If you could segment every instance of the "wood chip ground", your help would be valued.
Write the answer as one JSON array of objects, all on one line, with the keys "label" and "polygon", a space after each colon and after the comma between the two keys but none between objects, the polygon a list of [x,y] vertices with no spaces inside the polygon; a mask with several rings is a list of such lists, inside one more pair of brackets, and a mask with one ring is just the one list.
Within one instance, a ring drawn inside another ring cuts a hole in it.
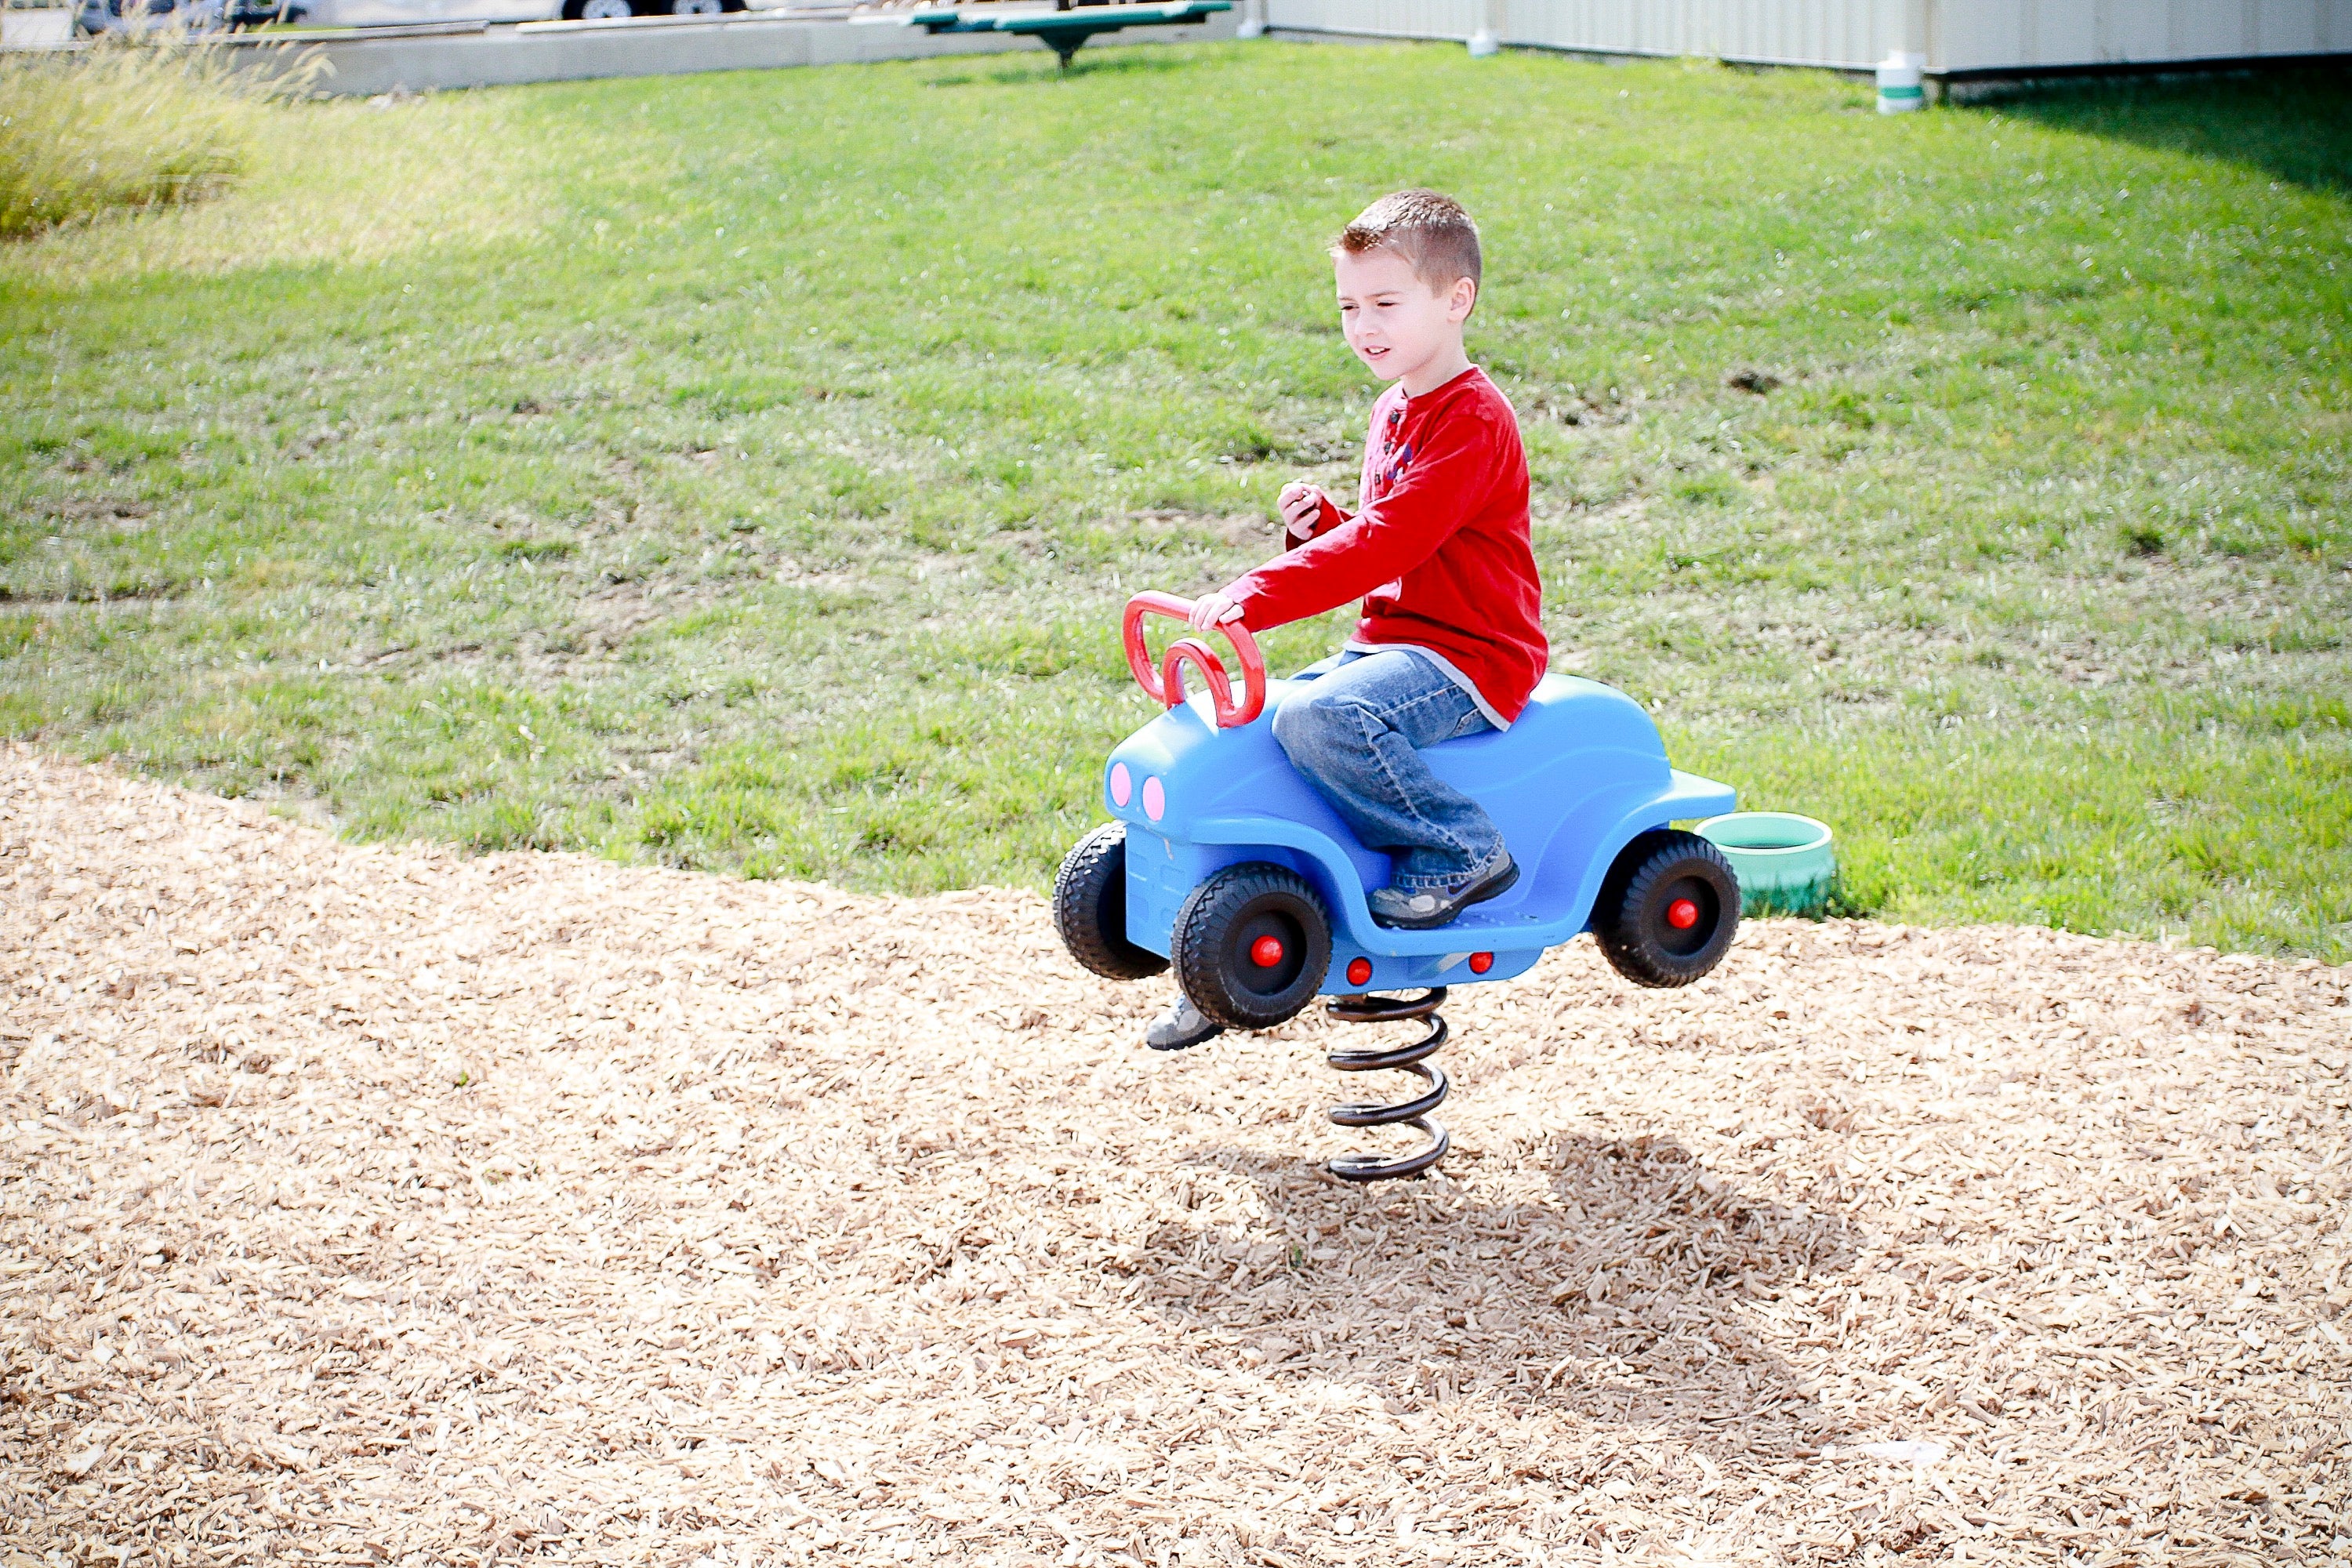
[{"label": "wood chip ground", "polygon": [[0,752],[0,1564],[26,1565],[981,1563],[1148,1564],[1895,1563],[2267,1564],[2346,1558],[2351,1007],[2346,971],[2025,930],[1757,923],[1714,977],[1682,993],[1636,990],[1579,942],[1518,982],[1454,996],[1455,1151],[1439,1179],[1364,1191],[1326,1182],[1316,1162],[1353,1143],[1319,1113],[1349,1090],[1318,1052],[1365,1034],[1317,1020],[1162,1058],[1136,1043],[1165,985],[1099,984],[1062,955],[1037,897],[993,890],[908,900],[540,857],[356,847],[243,807],[17,751]]}]

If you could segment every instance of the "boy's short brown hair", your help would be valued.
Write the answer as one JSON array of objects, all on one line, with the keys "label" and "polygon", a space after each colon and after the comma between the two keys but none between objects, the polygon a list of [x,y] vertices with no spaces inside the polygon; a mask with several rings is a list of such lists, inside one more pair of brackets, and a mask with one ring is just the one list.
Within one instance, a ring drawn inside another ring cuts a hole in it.
[{"label": "boy's short brown hair", "polygon": [[1481,277],[1481,252],[1476,226],[1459,202],[1433,190],[1417,188],[1392,193],[1371,204],[1342,230],[1331,253],[1359,255],[1378,249],[1389,249],[1407,260],[1418,279],[1435,291],[1449,288],[1456,279],[1466,277],[1477,285]]}]

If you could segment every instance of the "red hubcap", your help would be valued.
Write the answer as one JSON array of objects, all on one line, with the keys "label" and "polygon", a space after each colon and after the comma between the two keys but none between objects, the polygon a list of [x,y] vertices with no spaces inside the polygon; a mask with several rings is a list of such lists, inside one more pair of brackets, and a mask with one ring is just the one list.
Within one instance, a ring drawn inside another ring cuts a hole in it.
[{"label": "red hubcap", "polygon": [[1676,899],[1668,905],[1665,913],[1666,922],[1673,928],[1679,931],[1688,931],[1697,923],[1700,912],[1697,905],[1692,899]]},{"label": "red hubcap", "polygon": [[1259,967],[1271,968],[1280,963],[1285,956],[1285,946],[1277,937],[1269,934],[1259,937],[1252,945],[1249,952],[1253,962]]},{"label": "red hubcap", "polygon": [[1371,977],[1372,966],[1369,960],[1360,957],[1351,961],[1347,971],[1347,977],[1350,984],[1360,985],[1368,983]]}]

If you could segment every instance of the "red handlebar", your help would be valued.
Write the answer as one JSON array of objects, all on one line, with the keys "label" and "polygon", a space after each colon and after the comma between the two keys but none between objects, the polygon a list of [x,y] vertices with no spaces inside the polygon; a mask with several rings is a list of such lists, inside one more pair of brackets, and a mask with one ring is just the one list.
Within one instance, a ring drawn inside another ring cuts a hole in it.
[{"label": "red handlebar", "polygon": [[1193,602],[1168,594],[1147,590],[1132,596],[1124,611],[1121,634],[1130,668],[1141,688],[1154,700],[1171,709],[1183,701],[1181,666],[1191,663],[1208,685],[1219,728],[1239,727],[1254,721],[1263,710],[1266,690],[1264,660],[1250,633],[1236,620],[1218,627],[1230,640],[1239,658],[1244,674],[1242,703],[1236,708],[1227,670],[1217,654],[1198,637],[1183,637],[1169,646],[1157,670],[1153,668],[1141,626],[1147,613],[1189,622]]}]

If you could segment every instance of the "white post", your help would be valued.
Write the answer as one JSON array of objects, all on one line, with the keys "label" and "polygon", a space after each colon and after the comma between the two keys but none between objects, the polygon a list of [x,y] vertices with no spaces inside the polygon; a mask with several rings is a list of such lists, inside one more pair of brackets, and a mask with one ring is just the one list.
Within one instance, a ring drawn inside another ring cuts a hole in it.
[{"label": "white post", "polygon": [[[1925,69],[1941,69],[1945,59],[1938,35],[1942,19],[1939,0],[1908,0],[1905,9],[1905,26],[1900,50],[1916,59]],[[1942,102],[1944,84],[1940,77],[1923,79],[1923,102]]]},{"label": "white post", "polygon": [[1506,25],[1506,0],[1484,0],[1484,21],[1478,29],[1473,32],[1468,41],[1468,52],[1474,58],[1488,58],[1499,51],[1501,36]]},{"label": "white post", "polygon": [[1916,111],[1924,105],[1922,66],[1923,56],[1896,49],[1876,67],[1877,110],[1882,116]]},{"label": "white post", "polygon": [[1267,10],[1268,0],[1242,0],[1242,13],[1235,35],[1237,38],[1251,39],[1263,37],[1268,29]]}]

